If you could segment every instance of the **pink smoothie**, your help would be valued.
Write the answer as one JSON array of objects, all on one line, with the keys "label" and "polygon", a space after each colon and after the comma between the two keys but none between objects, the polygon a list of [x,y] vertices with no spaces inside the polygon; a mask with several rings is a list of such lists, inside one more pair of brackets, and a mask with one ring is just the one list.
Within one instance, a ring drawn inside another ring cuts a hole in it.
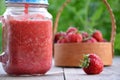
[{"label": "pink smoothie", "polygon": [[47,19],[45,20],[34,20],[34,19],[33,15],[31,19],[31,17],[21,20],[17,19],[10,19],[9,21],[8,32],[9,35],[7,43],[7,49],[6,53],[8,54],[8,61],[7,63],[3,65],[5,70],[8,74],[14,74],[18,75],[23,74],[44,74],[50,69],[52,60],[52,21]]}]

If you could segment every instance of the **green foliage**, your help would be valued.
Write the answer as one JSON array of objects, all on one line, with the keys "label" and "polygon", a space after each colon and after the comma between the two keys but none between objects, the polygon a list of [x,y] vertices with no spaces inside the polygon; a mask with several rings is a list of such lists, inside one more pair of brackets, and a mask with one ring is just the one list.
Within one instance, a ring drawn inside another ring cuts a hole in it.
[{"label": "green foliage", "polygon": [[4,13],[5,9],[5,0],[0,0],[0,15],[2,15]]},{"label": "green foliage", "polygon": [[118,44],[120,41],[120,33],[116,35],[116,39],[115,43],[116,47],[115,45],[116,49],[120,49],[120,43],[118,46]]},{"label": "green foliage", "polygon": [[[0,15],[2,15],[4,13],[5,9],[5,0],[0,0]],[[1,49],[2,41],[2,26],[1,28],[2,24],[0,22],[0,52],[2,48]]]},{"label": "green foliage", "polygon": [[[91,0],[87,0],[87,2],[84,0],[72,0],[72,2],[68,5],[67,6],[62,13],[61,17],[60,18],[58,29],[58,31],[64,30],[62,31],[64,31],[70,26],[74,26],[81,30],[83,30],[89,32],[90,30],[99,29],[103,32],[105,38],[108,40],[110,39],[111,24],[110,19],[109,13],[108,13],[106,8],[104,4],[103,5],[102,1]],[[54,20],[56,16],[55,16],[58,10],[60,8],[54,8],[57,9],[57,10],[53,10],[49,5],[49,11],[53,14]],[[54,5],[53,2],[55,2],[51,0],[50,3],[51,5],[52,3],[52,6]],[[60,4],[62,1],[63,4],[64,0],[61,0]],[[58,6],[60,7],[62,5]],[[109,31],[109,32],[107,31],[108,29]]]}]

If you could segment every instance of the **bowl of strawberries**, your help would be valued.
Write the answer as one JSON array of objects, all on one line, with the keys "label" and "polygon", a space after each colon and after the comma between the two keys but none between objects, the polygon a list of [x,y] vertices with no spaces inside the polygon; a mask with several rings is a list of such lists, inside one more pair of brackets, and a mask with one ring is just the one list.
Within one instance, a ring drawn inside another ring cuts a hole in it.
[{"label": "bowl of strawberries", "polygon": [[83,56],[90,53],[93,53],[100,57],[102,61],[105,66],[109,66],[112,65],[112,60],[114,53],[114,43],[116,32],[116,22],[114,16],[114,15],[110,6],[107,0],[103,0],[103,2],[107,8],[108,11],[110,15],[112,27],[111,25],[111,37],[110,41],[107,41],[103,36],[102,32],[99,30],[95,30],[91,32],[93,33],[89,33],[85,31],[80,31],[76,28],[74,27],[70,27],[64,32],[57,32],[57,29],[60,16],[62,12],[67,5],[67,4],[71,2],[71,0],[65,0],[65,1],[61,7],[60,8],[56,16],[56,18],[54,24],[54,54],[54,58],[55,66],[68,67],[79,67],[81,64],[82,63],[81,60],[83,60]]},{"label": "bowl of strawberries", "polygon": [[54,43],[54,54],[55,64],[56,66],[73,67],[79,67],[80,63],[81,63],[80,60],[82,60],[84,55],[90,53],[94,53],[98,55],[102,60],[105,66],[106,65],[111,65],[112,63],[112,45],[111,43],[106,41],[103,37],[102,32],[100,30],[96,30],[91,34],[86,33],[88,32],[80,32],[77,28],[73,27],[69,27],[66,32],[58,32],[55,34],[54,41],[55,45]]}]

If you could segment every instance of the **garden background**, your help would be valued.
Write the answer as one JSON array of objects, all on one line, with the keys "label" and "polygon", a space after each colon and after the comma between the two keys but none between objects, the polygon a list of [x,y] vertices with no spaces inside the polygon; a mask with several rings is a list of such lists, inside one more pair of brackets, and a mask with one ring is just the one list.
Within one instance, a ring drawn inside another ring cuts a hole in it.
[{"label": "garden background", "polygon": [[[94,29],[98,29],[102,31],[103,34],[105,39],[110,40],[111,28],[111,23],[110,16],[107,10],[105,5],[103,4],[102,0],[71,0],[71,2],[64,10],[60,18],[58,29],[58,31],[65,31],[69,26],[73,26],[77,27],[80,31],[89,31],[89,29],[94,30]],[[112,8],[115,15],[116,23],[117,27],[117,31],[115,43],[115,55],[120,55],[120,7],[119,3],[120,5],[120,0],[108,0],[108,1],[111,6],[111,8]],[[54,22],[57,13],[60,7],[63,3],[66,0],[49,0],[49,4],[50,3],[48,8],[49,12],[53,15],[53,20]],[[1,16],[4,12],[6,8],[5,6],[5,2],[4,0],[0,0],[0,14]],[[0,48],[1,50],[2,38],[1,40],[2,34],[2,27],[1,27],[2,25],[0,24]]]}]

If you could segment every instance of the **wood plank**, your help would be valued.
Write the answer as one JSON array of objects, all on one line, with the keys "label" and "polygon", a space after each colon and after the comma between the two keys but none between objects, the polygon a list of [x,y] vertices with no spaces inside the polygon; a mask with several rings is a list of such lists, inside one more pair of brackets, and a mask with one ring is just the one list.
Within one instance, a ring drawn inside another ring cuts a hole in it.
[{"label": "wood plank", "polygon": [[104,80],[102,79],[107,80],[120,80],[120,76],[119,78],[120,74],[120,68],[119,70],[120,65],[119,60],[120,62],[120,57],[115,57],[113,60],[113,65],[108,67],[105,67],[103,72],[101,74],[97,75],[86,75],[81,68],[64,68],[65,79],[68,80]]},{"label": "wood plank", "polygon": [[49,73],[44,74],[46,75],[32,76],[18,76],[20,77],[16,76],[18,77],[12,76],[10,76],[5,73],[2,67],[1,62],[0,65],[0,80],[64,80],[63,71],[63,69],[59,67],[55,67],[54,64],[51,69],[49,69],[51,70],[47,72]]}]

